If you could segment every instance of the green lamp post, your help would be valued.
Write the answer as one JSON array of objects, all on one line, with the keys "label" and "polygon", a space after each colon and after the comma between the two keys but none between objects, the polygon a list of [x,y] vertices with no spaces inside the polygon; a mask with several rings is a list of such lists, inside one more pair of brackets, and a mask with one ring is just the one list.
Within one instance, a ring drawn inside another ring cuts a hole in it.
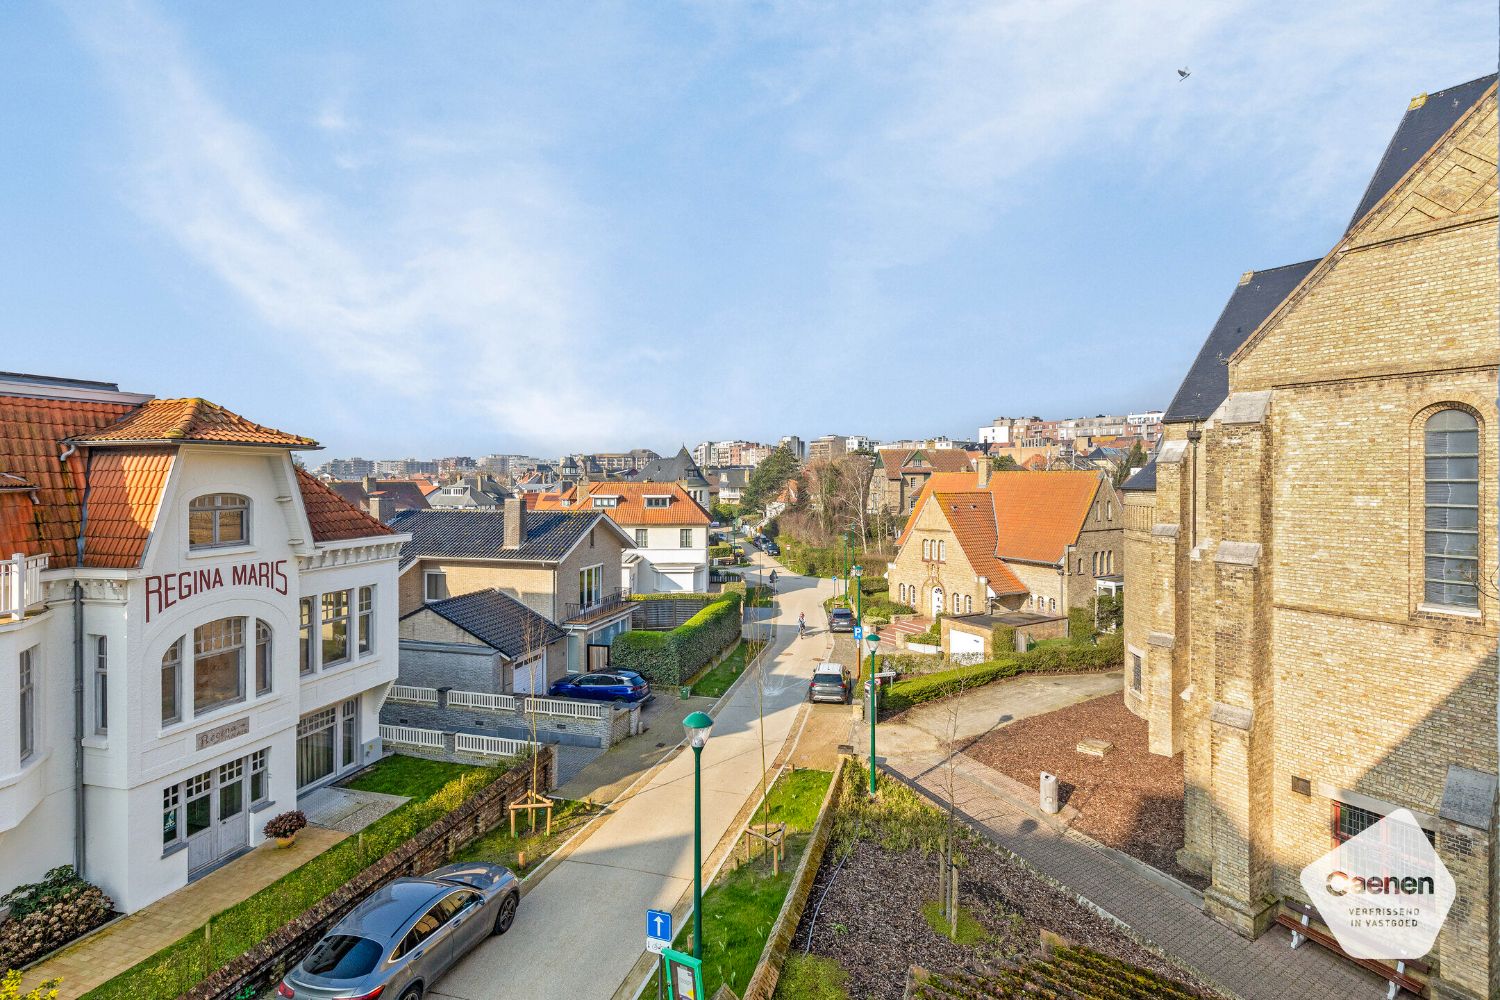
[{"label": "green lamp post", "polygon": [[876,795],[876,713],[877,705],[875,672],[876,668],[876,651],[881,638],[873,629],[865,638],[869,646],[869,701],[870,758],[869,773],[869,793],[872,798]]},{"label": "green lamp post", "polygon": [[702,896],[701,875],[702,869],[701,846],[701,753],[708,740],[713,724],[713,718],[700,711],[695,711],[683,720],[694,755],[694,862],[693,957],[702,959]]}]

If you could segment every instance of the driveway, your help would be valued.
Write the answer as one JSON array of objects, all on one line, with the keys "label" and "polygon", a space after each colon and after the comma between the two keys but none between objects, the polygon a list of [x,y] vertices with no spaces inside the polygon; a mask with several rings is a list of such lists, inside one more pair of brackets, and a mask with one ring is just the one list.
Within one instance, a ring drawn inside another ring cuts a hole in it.
[{"label": "driveway", "polygon": [[[692,888],[693,754],[684,749],[616,805],[595,832],[526,896],[513,930],[473,951],[430,990],[427,996],[452,1000],[489,1000],[498,996],[608,1000],[644,952],[644,911],[649,908],[670,910]],[[777,607],[770,620],[777,628],[763,690],[750,675],[732,693],[717,715],[712,737],[703,752],[703,855],[707,857],[743,806],[760,789],[763,735],[765,762],[773,760],[789,736],[813,668],[827,654],[827,637],[796,638],[797,614],[812,614],[832,592],[832,583],[787,574],[779,572]],[[754,559],[768,570],[775,565],[758,552]],[[757,708],[763,696],[763,723]]]}]

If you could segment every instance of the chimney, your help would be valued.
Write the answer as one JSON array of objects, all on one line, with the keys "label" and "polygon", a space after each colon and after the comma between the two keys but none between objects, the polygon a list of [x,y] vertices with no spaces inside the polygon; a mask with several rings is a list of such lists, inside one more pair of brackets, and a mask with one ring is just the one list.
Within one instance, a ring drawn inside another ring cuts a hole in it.
[{"label": "chimney", "polygon": [[372,476],[365,476],[361,478],[361,485],[364,492],[368,494],[375,492],[379,489],[376,478]]},{"label": "chimney", "polygon": [[987,456],[982,456],[977,462],[978,469],[977,470],[978,477],[977,484],[979,489],[987,489],[989,484],[992,470],[991,462]]},{"label": "chimney", "polygon": [[395,512],[395,501],[387,495],[377,493],[369,496],[366,502],[366,509],[369,514],[383,523],[388,523]]},{"label": "chimney", "polygon": [[520,495],[514,495],[503,500],[504,520],[504,548],[509,549],[519,549],[526,541],[526,531],[524,521],[524,503]]}]

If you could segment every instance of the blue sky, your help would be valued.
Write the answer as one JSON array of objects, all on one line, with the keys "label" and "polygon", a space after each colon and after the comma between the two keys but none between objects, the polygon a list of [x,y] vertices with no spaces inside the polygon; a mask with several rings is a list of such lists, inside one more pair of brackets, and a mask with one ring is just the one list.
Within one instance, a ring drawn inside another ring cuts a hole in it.
[{"label": "blue sky", "polygon": [[1319,256],[1335,242],[1409,99],[1493,70],[1498,18],[1493,0],[1358,0],[1329,4],[1244,2],[880,4],[109,3],[0,5],[0,256],[2,368],[111,380],[155,395],[204,395],[258,420],[319,438],[334,455],[386,456],[585,450],[786,434],[963,435],[998,414],[1072,415],[1164,406],[1241,272]]}]

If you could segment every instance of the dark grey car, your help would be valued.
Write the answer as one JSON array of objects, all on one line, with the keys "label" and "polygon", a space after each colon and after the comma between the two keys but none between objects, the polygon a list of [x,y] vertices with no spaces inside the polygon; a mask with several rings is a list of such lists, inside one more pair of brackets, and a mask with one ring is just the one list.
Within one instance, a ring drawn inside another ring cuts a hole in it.
[{"label": "dark grey car", "polygon": [[838,663],[824,662],[817,666],[810,681],[808,697],[811,702],[828,701],[848,703],[852,695],[852,682],[849,670]]},{"label": "dark grey car", "polygon": [[448,865],[419,879],[401,878],[378,889],[335,925],[278,987],[277,995],[288,1000],[416,1000],[450,967],[493,934],[503,934],[514,922],[520,896],[519,880],[505,867],[479,862]]}]

